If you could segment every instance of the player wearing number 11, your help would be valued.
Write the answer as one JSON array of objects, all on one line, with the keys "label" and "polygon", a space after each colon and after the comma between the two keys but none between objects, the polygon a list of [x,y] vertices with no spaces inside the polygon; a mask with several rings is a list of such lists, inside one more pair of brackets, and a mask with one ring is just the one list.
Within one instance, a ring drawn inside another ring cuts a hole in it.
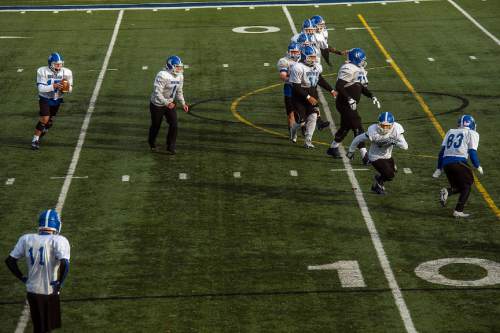
[{"label": "player wearing number 11", "polygon": [[[10,271],[21,281],[26,285],[28,303],[29,303],[34,332],[46,333],[61,326],[59,293],[69,270],[70,248],[68,240],[59,233],[61,229],[61,223],[58,213],[52,208],[41,213],[39,217],[38,234],[34,233],[26,234],[20,237],[17,243],[5,261]],[[17,264],[17,260],[26,257],[28,271],[27,276],[23,275]]]},{"label": "player wearing number 11", "polygon": [[438,178],[444,169],[450,185],[450,188],[442,188],[440,191],[440,202],[442,206],[445,206],[449,195],[460,194],[453,216],[460,218],[468,217],[470,215],[463,212],[466,201],[467,202],[474,179],[471,169],[467,162],[470,156],[472,164],[482,176],[483,170],[478,159],[477,152],[479,141],[479,135],[476,131],[476,123],[474,119],[471,115],[462,115],[458,120],[458,128],[450,129],[444,138],[438,158],[438,165],[433,175],[434,178]]}]

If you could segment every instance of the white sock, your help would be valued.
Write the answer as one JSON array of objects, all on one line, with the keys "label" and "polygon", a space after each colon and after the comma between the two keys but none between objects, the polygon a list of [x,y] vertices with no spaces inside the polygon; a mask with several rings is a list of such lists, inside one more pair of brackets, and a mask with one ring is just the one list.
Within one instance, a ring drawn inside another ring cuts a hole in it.
[{"label": "white sock", "polygon": [[367,153],[367,149],[364,147],[362,148],[360,148],[361,159],[362,158],[363,159]]},{"label": "white sock", "polygon": [[35,142],[33,141],[38,141],[39,140],[39,136],[35,135],[34,134],[32,141]]},{"label": "white sock", "polygon": [[311,141],[316,127],[317,117],[318,117],[317,113],[311,113],[307,118],[306,123],[306,127],[305,136],[306,140],[307,140]]}]

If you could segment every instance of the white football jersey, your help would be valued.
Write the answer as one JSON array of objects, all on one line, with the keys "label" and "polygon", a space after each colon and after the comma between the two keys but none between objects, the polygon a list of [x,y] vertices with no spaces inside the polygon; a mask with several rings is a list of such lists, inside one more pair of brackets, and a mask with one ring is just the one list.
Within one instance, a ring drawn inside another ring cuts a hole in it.
[{"label": "white football jersey", "polygon": [[404,149],[408,149],[408,144],[407,144],[403,134],[405,129],[398,123],[394,122],[393,128],[389,133],[385,134],[380,134],[377,124],[372,124],[365,133],[365,134],[371,142],[371,144],[368,153],[368,157],[370,161],[374,161],[380,159],[386,159],[391,158],[394,145],[389,143],[391,139],[397,140],[402,144],[397,147]]},{"label": "white football jersey", "polygon": [[44,235],[34,234],[26,234],[20,237],[16,245],[10,254],[11,257],[18,259],[26,257],[28,272],[28,279],[26,283],[27,292],[48,295],[53,293],[53,289],[50,283],[58,279],[59,260],[64,259],[70,260],[70,246],[68,241],[64,236],[51,234]]},{"label": "white football jersey", "polygon": [[444,153],[443,157],[462,157],[468,160],[469,156],[468,150],[471,149],[477,150],[479,143],[479,133],[466,127],[464,128],[457,128],[449,130],[444,138],[442,145],[444,148]]},{"label": "white football jersey", "polygon": [[[277,68],[279,72],[285,72],[289,74],[290,73],[290,67],[296,62],[291,59],[287,57],[280,58],[277,64]],[[283,82],[288,83],[289,81],[289,75],[288,75],[287,79]]]},{"label": "white football jersey", "polygon": [[363,85],[368,85],[367,72],[364,68],[355,65],[349,62],[347,62],[341,66],[338,73],[338,79],[344,80],[344,81],[348,82],[344,87],[348,87],[356,83],[360,83]]},{"label": "white football jersey", "polygon": [[321,64],[317,63],[310,67],[301,62],[297,62],[292,65],[290,69],[290,73],[289,82],[301,84],[301,87],[305,88],[316,87],[318,83],[319,77],[323,70]]},{"label": "white football jersey", "polygon": [[324,34],[323,33],[325,30],[324,31],[316,33],[314,34],[318,49],[327,49],[328,47],[328,41]]},{"label": "white football jersey", "polygon": [[176,100],[185,106],[185,102],[183,92],[183,74],[174,75],[165,69],[162,69],[157,75],[154,82],[154,87],[153,92],[150,99],[153,104],[157,106],[165,106],[169,103],[171,103]]},{"label": "white football jersey", "polygon": [[54,83],[58,83],[64,79],[68,80],[70,86],[69,91],[70,93],[72,90],[73,82],[73,78],[72,71],[66,67],[62,67],[57,73],[52,71],[48,66],[44,66],[37,69],[37,85],[38,91],[40,96],[44,98],[56,100],[62,98],[63,94],[60,90],[54,90],[53,85]]}]

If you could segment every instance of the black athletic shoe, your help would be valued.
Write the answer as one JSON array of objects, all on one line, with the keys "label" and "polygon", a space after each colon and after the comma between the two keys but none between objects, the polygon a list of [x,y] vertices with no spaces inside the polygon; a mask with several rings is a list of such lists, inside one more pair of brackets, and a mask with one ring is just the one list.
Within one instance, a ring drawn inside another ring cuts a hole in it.
[{"label": "black athletic shoe", "polygon": [[40,143],[37,139],[37,141],[32,141],[31,145],[31,149],[34,150],[38,150],[40,147]]},{"label": "black athletic shoe", "polygon": [[337,148],[333,148],[331,147],[327,149],[326,153],[336,159],[340,159],[341,157],[338,147]]},{"label": "black athletic shoe", "polygon": [[166,153],[170,155],[174,155],[176,154],[176,150],[174,149],[168,149],[167,148]]},{"label": "black athletic shoe", "polygon": [[363,165],[369,165],[370,163],[368,156],[368,153],[366,153],[364,157],[363,156],[362,161]]},{"label": "black athletic shoe", "polygon": [[328,121],[322,121],[322,120],[317,122],[317,130],[320,131],[329,126],[330,124],[330,122]]}]

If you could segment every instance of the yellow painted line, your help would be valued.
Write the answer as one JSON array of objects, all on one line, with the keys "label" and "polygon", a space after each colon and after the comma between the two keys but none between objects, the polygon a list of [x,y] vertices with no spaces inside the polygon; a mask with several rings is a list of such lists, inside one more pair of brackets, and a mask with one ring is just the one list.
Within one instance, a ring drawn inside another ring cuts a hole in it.
[{"label": "yellow painted line", "polygon": [[[361,14],[358,14],[358,17],[382,53],[389,62],[391,66],[398,75],[408,89],[413,95],[420,105],[442,138],[444,139],[445,133],[442,127],[420,94],[418,93],[410,82],[380,41]],[[474,175],[475,183],[476,187],[481,194],[488,205],[499,220],[500,218],[500,209],[496,205],[492,198],[479,180],[475,174]]]}]

